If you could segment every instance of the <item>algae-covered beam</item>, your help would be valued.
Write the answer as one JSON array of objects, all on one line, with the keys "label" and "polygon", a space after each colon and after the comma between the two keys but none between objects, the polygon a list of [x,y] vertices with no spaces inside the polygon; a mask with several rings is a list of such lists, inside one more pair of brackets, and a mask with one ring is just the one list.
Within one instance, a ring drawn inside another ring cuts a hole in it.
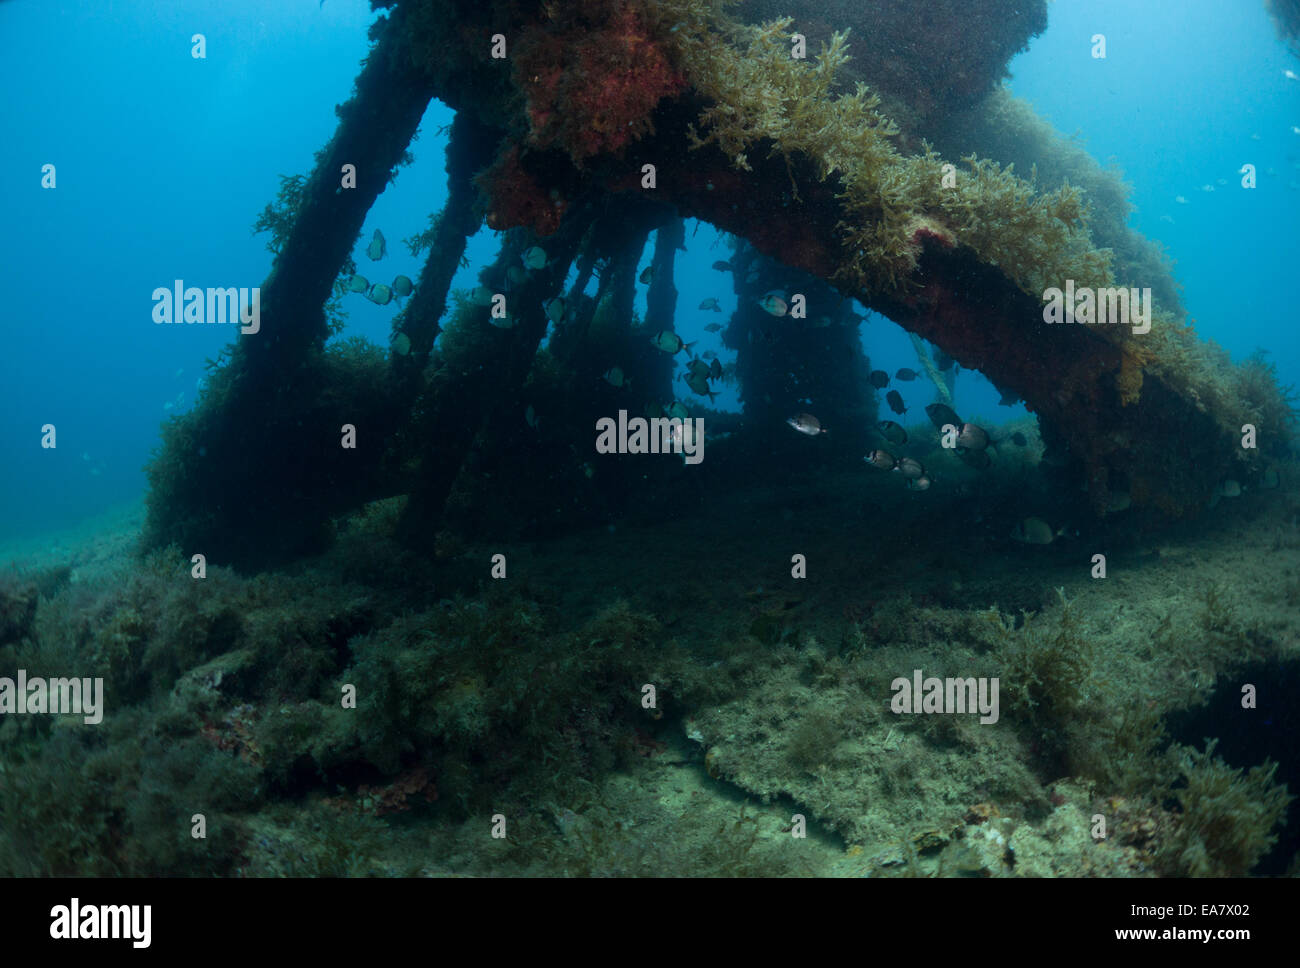
[{"label": "algae-covered beam", "polygon": [[447,499],[476,438],[483,435],[490,446],[492,432],[507,420],[522,425],[525,408],[522,389],[549,324],[544,302],[559,291],[592,217],[586,204],[572,205],[557,231],[545,241],[545,265],[527,272],[520,282],[506,289],[509,277],[524,268],[524,254],[539,241],[527,231],[515,230],[507,233],[495,264],[484,273],[491,289],[501,283],[507,316],[492,320],[489,308],[462,304],[447,325],[431,360],[432,376],[415,406],[414,435],[421,443],[418,466],[401,530],[408,540],[435,544]]},{"label": "algae-covered beam", "polygon": [[649,328],[654,331],[674,329],[674,322],[678,293],[675,286],[674,269],[676,252],[685,248],[684,221],[679,217],[673,216],[661,225],[657,231],[653,257],[651,263],[652,277],[647,293],[647,308],[646,321]]},{"label": "algae-covered beam", "polygon": [[964,366],[982,371],[997,385],[1014,389],[1082,463],[1094,508],[1104,512],[1113,489],[1128,487],[1135,503],[1155,506],[1176,515],[1204,506],[1221,480],[1252,472],[1242,467],[1240,440],[1229,420],[1149,367],[1144,373],[1129,350],[1086,325],[1049,326],[1043,322],[1043,306],[1003,271],[928,222],[918,222],[911,239],[916,268],[889,292],[846,282],[841,270],[858,256],[845,247],[843,224],[859,216],[847,209],[836,178],[821,179],[804,158],[787,158],[761,142],[748,155],[746,171],[711,143],[685,151],[706,102],[690,95],[662,103],[654,115],[654,131],[617,156],[586,162],[590,178],[600,178],[608,192],[639,192],[637,174],[646,163],[658,166],[656,198],[672,203],[683,216],[700,218],[752,242],[762,252],[829,282],[938,346]]},{"label": "algae-covered beam", "polygon": [[356,81],[355,95],[338,109],[339,125],[297,198],[292,220],[260,295],[260,331],[241,337],[228,364],[215,369],[196,408],[164,425],[162,447],[147,469],[150,482],[145,540],[150,545],[178,544],[186,555],[203,552],[211,562],[256,568],[321,546],[330,516],[387,493],[396,485],[390,445],[403,417],[381,358],[353,342],[325,352],[327,330],[324,307],[375,198],[385,189],[413,138],[433,91],[423,71],[413,69],[396,41],[406,31],[406,10],[400,7],[380,26],[378,39]]},{"label": "algae-covered beam", "polygon": [[239,343],[254,381],[268,371],[279,371],[299,365],[310,348],[322,345],[327,334],[322,307],[331,294],[334,281],[352,249],[372,204],[389,183],[413,138],[434,91],[421,72],[411,70],[395,53],[393,39],[405,30],[404,8],[398,8],[390,17],[357,78],[354,97],[338,108],[339,124],[331,141],[319,152],[288,236],[261,291],[263,330]]},{"label": "algae-covered beam", "polygon": [[394,321],[394,332],[406,335],[409,353],[394,353],[392,364],[405,398],[418,391],[419,375],[427,364],[439,331],[440,321],[445,313],[448,290],[464,255],[468,238],[478,230],[482,221],[477,190],[471,180],[491,159],[499,134],[475,121],[471,114],[457,113],[451,126],[447,151],[448,198],[431,231],[429,255],[422,269],[416,290],[405,310]]}]

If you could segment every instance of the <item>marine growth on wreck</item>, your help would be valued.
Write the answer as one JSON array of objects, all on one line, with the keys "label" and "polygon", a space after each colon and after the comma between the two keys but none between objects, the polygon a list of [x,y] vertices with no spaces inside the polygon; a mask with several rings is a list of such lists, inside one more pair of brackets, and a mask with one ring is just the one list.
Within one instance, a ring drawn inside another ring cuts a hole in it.
[{"label": "marine growth on wreck", "polygon": [[[0,872],[20,876],[804,876],[1161,877],[1295,874],[1300,867],[1295,726],[1262,727],[1300,680],[1300,533],[1293,360],[1230,355],[1197,332],[1185,283],[1160,242],[1137,231],[1129,181],[1014,93],[1011,63],[1054,30],[1046,0],[883,0],[879,3],[697,0],[370,0],[368,53],[308,170],[286,173],[248,156],[279,193],[247,218],[271,257],[268,275],[213,294],[195,264],[168,269],[140,323],[184,338],[192,316],[227,310],[240,331],[206,366],[190,401],[167,410],[136,509],[97,537],[5,554],[0,579]],[[372,217],[394,195],[428,227],[402,240]],[[1249,160],[1214,193],[1285,190]],[[1294,72],[1295,11],[1271,0],[1276,46]],[[1268,349],[1272,331],[1243,285],[1232,308]],[[407,176],[431,150],[445,168],[445,194]],[[361,336],[348,316],[383,311],[386,343]],[[1101,65],[1116,23],[1074,53]],[[83,717],[60,679],[86,684]],[[68,415],[42,434],[78,437]],[[190,836],[198,803],[208,835]]]}]

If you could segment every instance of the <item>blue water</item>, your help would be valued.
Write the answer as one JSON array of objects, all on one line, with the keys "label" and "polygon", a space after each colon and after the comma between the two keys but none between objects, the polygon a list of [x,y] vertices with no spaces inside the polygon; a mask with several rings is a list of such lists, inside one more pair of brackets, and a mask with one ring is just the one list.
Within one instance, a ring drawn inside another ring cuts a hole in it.
[{"label": "blue water", "polygon": [[[151,322],[151,291],[179,279],[196,286],[259,286],[272,265],[264,236],[252,237],[251,224],[279,187],[278,175],[310,172],[314,153],[335,131],[334,105],[345,100],[367,48],[366,29],[373,17],[365,0],[63,3],[20,0],[0,4],[0,126],[7,144],[0,156],[1,263],[6,283],[0,318],[0,539],[44,533],[142,497],[143,469],[168,414],[192,406],[204,365],[233,335],[232,327],[160,326]],[[1284,382],[1300,382],[1300,349],[1290,310],[1300,198],[1300,84],[1282,73],[1295,65],[1277,40],[1261,4],[1197,0],[1183,4],[1115,2],[1050,5],[1050,29],[1012,63],[1011,87],[1066,133],[1077,131],[1096,158],[1116,160],[1133,186],[1134,227],[1167,246],[1198,329],[1240,358],[1263,346],[1277,363]],[[403,171],[370,212],[356,255],[360,271],[375,281],[420,271],[401,240],[422,231],[445,198],[441,129],[451,113],[435,103],[424,119],[413,165]],[[728,279],[708,267],[728,254],[711,227],[687,225],[689,258],[678,263],[678,331],[701,352],[721,345],[702,325],[725,320],[734,303]],[[911,343],[899,328],[878,316],[861,330],[874,366],[892,371],[917,364]],[[1024,411],[996,407],[997,392],[975,373],[958,378],[958,410],[1003,417]],[[358,297],[348,300],[349,331],[385,343],[395,307],[377,307]],[[457,287],[472,288],[476,271],[496,255],[495,239],[486,231],[472,240]],[[374,273],[361,251],[375,227],[385,232],[390,254]],[[931,390],[922,382],[900,387],[910,408],[929,403]],[[1242,190],[1235,172],[1248,161],[1260,171],[1258,189]],[[1107,59],[1089,57],[1089,37],[1107,35]],[[206,34],[207,59],[190,57],[190,36]],[[56,165],[57,188],[40,187],[44,164]],[[694,309],[709,295],[720,298],[722,315]],[[45,424],[56,426],[57,448],[40,447]],[[717,405],[736,407],[735,390],[728,390]]]}]

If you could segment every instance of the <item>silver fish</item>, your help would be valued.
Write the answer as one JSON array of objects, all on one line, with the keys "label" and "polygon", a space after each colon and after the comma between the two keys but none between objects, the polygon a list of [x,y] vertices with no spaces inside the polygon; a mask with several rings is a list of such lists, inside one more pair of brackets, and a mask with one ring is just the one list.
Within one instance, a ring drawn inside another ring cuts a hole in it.
[{"label": "silver fish", "polygon": [[894,468],[894,471],[900,473],[904,478],[911,479],[918,479],[926,476],[925,470],[922,464],[913,458],[907,457],[900,458]]},{"label": "silver fish", "polygon": [[983,451],[989,444],[989,437],[986,431],[971,423],[964,423],[961,427],[955,442],[958,447],[974,451]]},{"label": "silver fish", "polygon": [[787,419],[786,424],[799,432],[811,436],[827,433],[826,429],[821,427],[819,420],[813,414],[801,413]]},{"label": "silver fish", "polygon": [[659,332],[649,341],[661,351],[671,354],[675,354],[685,349],[688,353],[695,344],[694,342],[688,344],[683,342],[675,332],[664,330]]},{"label": "silver fish", "polygon": [[703,373],[691,372],[683,375],[683,379],[693,392],[702,396],[707,396],[711,402],[715,395],[709,388],[707,381],[707,375]]},{"label": "silver fish", "polygon": [[1055,532],[1048,523],[1037,517],[1027,517],[1016,523],[1011,534],[1012,539],[1022,543],[1036,545],[1050,545],[1056,537],[1063,533],[1063,529]]},{"label": "silver fish", "polygon": [[767,294],[757,301],[759,307],[771,315],[779,317],[785,316],[788,310],[788,305],[782,296],[776,292],[772,292]]}]

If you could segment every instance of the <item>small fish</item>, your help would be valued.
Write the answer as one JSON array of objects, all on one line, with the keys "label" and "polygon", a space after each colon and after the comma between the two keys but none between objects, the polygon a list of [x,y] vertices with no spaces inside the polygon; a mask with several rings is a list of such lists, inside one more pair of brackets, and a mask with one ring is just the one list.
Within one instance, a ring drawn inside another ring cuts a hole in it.
[{"label": "small fish", "polygon": [[1211,193],[1215,191],[1215,187],[1208,183],[1200,187],[1203,192],[1209,192]]},{"label": "small fish", "polygon": [[1058,537],[1064,534],[1064,528],[1054,531],[1048,523],[1037,517],[1027,517],[1016,523],[1011,533],[1011,538],[1016,541],[1027,544],[1036,545],[1049,545]]},{"label": "small fish", "polygon": [[347,285],[348,291],[354,293],[364,293],[369,290],[370,284],[366,278],[360,275],[354,275],[350,276]]},{"label": "small fish", "polygon": [[961,427],[956,440],[958,448],[975,451],[982,451],[990,444],[989,436],[986,431],[976,425],[969,423],[965,423]]},{"label": "small fish", "polygon": [[721,312],[721,311],[718,299],[714,297],[710,297],[703,300],[699,305],[699,310],[710,310],[716,312]]},{"label": "small fish", "polygon": [[[1216,179],[1217,186],[1221,187],[1225,186],[1229,183],[1225,180],[1227,179],[1220,178]],[[1300,129],[1296,130],[1300,131]]]},{"label": "small fish", "polygon": [[640,283],[648,285],[653,281],[655,274],[654,266],[648,266],[639,274],[639,279]]},{"label": "small fish", "polygon": [[368,299],[378,305],[386,305],[393,300],[393,292],[387,285],[381,284],[376,284],[372,286],[367,294]]},{"label": "small fish", "polygon": [[907,444],[908,436],[904,428],[896,422],[889,420],[884,420],[877,423],[877,428],[883,438],[892,444],[897,446],[901,446]]},{"label": "small fish", "polygon": [[715,395],[708,386],[707,377],[705,373],[692,372],[683,374],[683,380],[692,391],[699,395],[708,397],[712,401]]},{"label": "small fish", "polygon": [[398,275],[393,281],[391,288],[395,296],[400,298],[404,298],[412,294],[414,288],[412,280],[408,277],[404,275]]},{"label": "small fish", "polygon": [[563,297],[557,296],[547,301],[545,305],[545,312],[548,318],[553,322],[557,324],[561,323],[565,316],[566,302]]},{"label": "small fish", "polygon": [[411,345],[411,341],[408,335],[404,333],[398,333],[394,338],[392,344],[393,350],[396,355],[405,356],[410,353]]},{"label": "small fish", "polygon": [[377,228],[373,234],[372,239],[366,250],[367,256],[373,261],[378,261],[386,255],[386,241],[381,231]]},{"label": "small fish", "polygon": [[916,371],[908,368],[899,368],[895,374],[895,379],[905,382],[910,382],[916,380],[919,375]]},{"label": "small fish", "polygon": [[698,374],[707,378],[710,370],[710,365],[699,358],[689,360],[686,366],[687,372],[693,375]]},{"label": "small fish", "polygon": [[650,343],[662,351],[671,354],[675,354],[685,349],[688,353],[695,343],[684,343],[675,332],[663,330],[650,339]]},{"label": "small fish", "polygon": [[89,462],[91,460],[91,456],[88,452],[84,452],[81,456],[83,461]]},{"label": "small fish", "polygon": [[723,368],[716,356],[711,361],[709,369],[708,378],[716,382],[722,378],[723,374]]},{"label": "small fish", "polygon": [[689,418],[689,411],[687,407],[679,401],[673,401],[665,410],[666,416],[670,418],[685,419]]},{"label": "small fish", "polygon": [[901,474],[904,478],[911,479],[918,479],[926,476],[925,470],[922,464],[913,458],[907,457],[903,457],[898,460],[893,470]]},{"label": "small fish", "polygon": [[1243,489],[1239,482],[1233,479],[1228,479],[1220,483],[1217,489],[1217,495],[1224,497],[1239,497],[1242,493]]},{"label": "small fish", "polygon": [[594,478],[595,470],[589,462],[585,462],[580,466],[585,477],[589,479]]},{"label": "small fish", "polygon": [[491,306],[495,293],[486,286],[480,285],[472,290],[469,298],[472,303],[479,306]]},{"label": "small fish", "polygon": [[925,491],[929,489],[931,485],[931,479],[927,476],[924,475],[907,481],[906,486],[909,490],[920,491]]},{"label": "small fish", "polygon": [[1175,202],[1179,204],[1188,204],[1188,201],[1185,196],[1181,195],[1177,195],[1175,198]]},{"label": "small fish", "polygon": [[879,469],[886,470],[892,470],[896,467],[898,462],[894,456],[885,450],[877,449],[868,453],[864,458],[866,462]]},{"label": "small fish", "polygon": [[712,269],[725,272],[733,270],[730,262],[723,260],[719,260],[712,263]]},{"label": "small fish", "polygon": [[539,246],[531,246],[522,253],[521,258],[522,263],[525,268],[531,270],[539,270],[543,268],[547,265],[548,257],[546,251]]},{"label": "small fish", "polygon": [[939,402],[925,407],[926,412],[935,427],[941,431],[943,427],[950,424],[955,427],[960,428],[963,422],[953,409]]},{"label": "small fish", "polygon": [[526,408],[525,413],[525,419],[526,423],[530,428],[537,429],[539,424],[539,419],[537,416],[533,405],[529,404]]},{"label": "small fish", "polygon": [[1107,513],[1116,513],[1128,509],[1132,504],[1130,492],[1125,491],[1116,491],[1109,494],[1107,505]]},{"label": "small fish", "polygon": [[813,414],[801,413],[787,419],[786,424],[799,432],[811,436],[816,436],[827,432],[820,424],[819,420]]},{"label": "small fish", "polygon": [[889,375],[886,371],[880,370],[873,370],[869,375],[869,381],[874,388],[882,389],[889,385],[890,379]]},{"label": "small fish", "polygon": [[1291,80],[1300,80],[1300,75],[1298,75],[1293,71],[1289,69],[1284,69],[1284,78]]},{"label": "small fish", "polygon": [[782,295],[776,291],[767,294],[757,301],[758,306],[772,316],[780,317],[785,316],[788,310],[788,305]]},{"label": "small fish", "polygon": [[907,411],[902,399],[901,394],[895,390],[891,390],[886,396],[887,403],[893,412],[900,415],[905,415]]},{"label": "small fish", "polygon": [[614,365],[603,375],[603,379],[612,386],[616,388],[631,387],[631,380],[626,378],[620,367]]},{"label": "small fish", "polygon": [[723,328],[722,324],[714,322],[708,324],[704,327],[705,331],[712,333],[719,332]]}]

